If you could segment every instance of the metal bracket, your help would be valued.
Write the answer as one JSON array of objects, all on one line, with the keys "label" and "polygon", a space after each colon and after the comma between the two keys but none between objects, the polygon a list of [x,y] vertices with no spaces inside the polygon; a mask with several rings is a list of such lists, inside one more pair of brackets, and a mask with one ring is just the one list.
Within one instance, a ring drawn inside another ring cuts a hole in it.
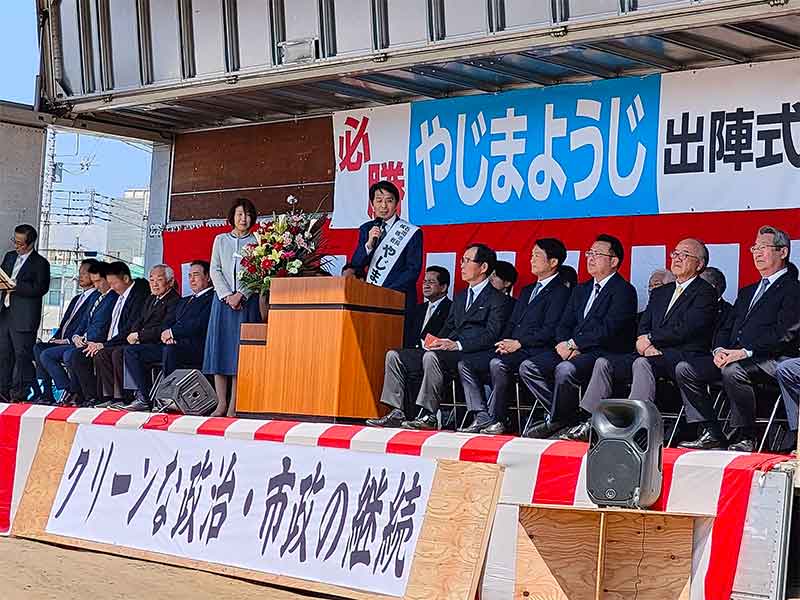
[{"label": "metal bracket", "polygon": [[568,32],[567,26],[561,26],[552,29],[548,32],[550,36],[556,38],[561,38],[566,36]]}]

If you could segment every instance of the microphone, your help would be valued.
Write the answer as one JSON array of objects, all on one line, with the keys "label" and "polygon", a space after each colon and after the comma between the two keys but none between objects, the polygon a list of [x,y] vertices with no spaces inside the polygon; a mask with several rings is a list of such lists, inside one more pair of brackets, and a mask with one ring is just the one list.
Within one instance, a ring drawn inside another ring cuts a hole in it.
[{"label": "microphone", "polygon": [[376,217],[373,222],[373,226],[383,229],[385,223],[384,219],[380,217]]}]

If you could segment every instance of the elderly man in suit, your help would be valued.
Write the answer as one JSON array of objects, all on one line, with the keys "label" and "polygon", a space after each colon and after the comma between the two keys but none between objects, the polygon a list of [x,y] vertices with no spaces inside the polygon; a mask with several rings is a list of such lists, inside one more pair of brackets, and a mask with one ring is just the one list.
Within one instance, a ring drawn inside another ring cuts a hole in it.
[{"label": "elderly man in suit", "polygon": [[[106,277],[107,264],[97,261],[88,266],[88,271],[94,290],[86,302],[88,307],[75,331],[71,336],[68,344],[60,344],[43,350],[39,356],[40,364],[58,389],[67,390],[61,404],[70,405],[83,403],[83,396],[78,371],[72,366],[69,375],[63,366],[73,364],[79,360],[75,355],[82,355],[82,350],[90,343],[106,339],[117,295],[111,288]],[[96,394],[93,390],[92,397]]]},{"label": "elderly man in suit", "polygon": [[[754,245],[750,249],[761,280],[740,290],[732,311],[714,339],[712,353],[694,360],[680,362],[676,368],[676,376],[689,419],[699,423],[702,432],[698,439],[680,444],[683,448],[702,449],[726,448],[736,451],[753,452],[755,445],[756,383],[774,382],[779,361],[797,355],[798,351],[794,338],[800,315],[800,283],[788,274],[787,266],[790,249],[789,236],[784,232],[769,225],[759,228]],[[730,425],[735,429],[733,439],[726,440],[718,423],[708,391],[708,384],[721,380],[731,407]]]},{"label": "elderly man in suit", "polygon": [[[615,384],[632,382],[629,398],[656,402],[656,378],[675,380],[675,367],[680,362],[706,355],[709,351],[717,309],[717,297],[715,289],[700,277],[709,260],[708,248],[699,240],[688,238],[679,242],[671,253],[671,273],[676,277],[674,281],[652,289],[647,306],[639,322],[635,353],[602,356],[595,363],[591,379],[582,397],[581,408],[592,414],[603,400],[612,397]],[[589,420],[566,433],[562,438],[588,442]]]},{"label": "elderly man in suit", "polygon": [[[545,238],[536,241],[531,254],[531,271],[538,281],[524,288],[501,337],[492,350],[480,353],[475,357],[462,360],[459,364],[459,371],[464,388],[467,406],[473,417],[472,423],[461,431],[469,433],[505,434],[506,411],[513,384],[513,377],[523,361],[555,346],[556,329],[570,296],[570,291],[559,274],[559,269],[567,255],[566,247],[559,239]],[[487,404],[484,385],[488,378],[491,382],[492,391]]]},{"label": "elderly man in suit", "polygon": [[94,357],[96,372],[101,385],[104,402],[101,406],[106,407],[114,403],[128,404],[124,401],[124,350],[129,345],[154,343],[160,340],[161,332],[165,324],[173,319],[176,306],[180,298],[174,286],[174,272],[168,265],[160,264],[150,268],[148,280],[150,293],[136,313],[131,313],[131,317],[103,346]]},{"label": "elderly man in suit", "polygon": [[15,228],[12,240],[15,250],[8,252],[3,259],[1,268],[14,284],[13,290],[0,292],[0,397],[17,401],[25,401],[35,381],[34,357],[33,350],[41,320],[42,299],[48,291],[50,283],[50,263],[36,251],[34,246],[38,235],[34,227],[23,223]]},{"label": "elderly man in suit", "polygon": [[369,188],[369,200],[375,219],[360,225],[357,245],[350,261],[355,272],[363,272],[367,283],[403,292],[406,299],[406,315],[404,331],[405,339],[411,334],[411,316],[416,305],[416,286],[422,267],[422,230],[399,217],[400,192],[395,185],[388,181],[379,181]]},{"label": "elderly man in suit", "polygon": [[213,294],[208,262],[198,260],[191,263],[188,276],[191,294],[179,300],[176,306],[173,318],[163,322],[159,340],[155,342],[141,341],[124,347],[124,365],[134,384],[134,398],[131,403],[119,406],[122,410],[135,411],[148,411],[153,408],[149,400],[151,383],[147,369],[155,363],[161,362],[163,375],[167,376],[179,367],[199,368],[202,363]]},{"label": "elderly man in suit", "polygon": [[381,402],[392,408],[388,414],[380,418],[367,420],[367,425],[379,427],[399,427],[413,409],[420,387],[422,376],[422,359],[424,352],[421,342],[429,335],[438,335],[449,315],[452,303],[447,296],[450,283],[450,273],[444,267],[432,266],[425,271],[422,290],[425,301],[417,306],[412,316],[409,338],[405,340],[404,349],[387,351],[385,362],[385,378]]},{"label": "elderly man in suit", "polygon": [[636,289],[617,272],[624,258],[624,250],[618,238],[601,233],[586,253],[587,270],[593,278],[575,288],[556,331],[557,344],[554,349],[543,352],[524,361],[519,368],[520,379],[537,399],[550,409],[546,420],[528,426],[522,435],[534,438],[547,438],[566,427],[575,425],[581,420],[578,411],[578,396],[580,387],[588,384],[596,359],[609,354],[620,354],[633,351],[635,337],[637,298]]},{"label": "elderly man in suit", "polygon": [[51,378],[42,364],[41,353],[48,349],[61,346],[68,348],[71,344],[71,339],[78,331],[84,315],[91,309],[93,297],[96,297],[96,290],[89,272],[91,266],[98,263],[97,259],[90,258],[83,260],[80,264],[77,283],[81,291],[70,302],[63,316],[58,328],[48,342],[36,342],[33,350],[36,367],[37,378],[41,381],[41,385],[31,402],[46,404],[55,404],[52,382]]},{"label": "elderly man in suit", "polygon": [[457,295],[452,305],[450,314],[438,338],[426,347],[422,360],[423,377],[416,404],[422,409],[417,419],[404,421],[401,427],[418,430],[438,429],[437,412],[445,392],[446,377],[457,377],[459,362],[493,348],[500,337],[510,312],[510,306],[505,295],[490,285],[489,277],[496,263],[496,252],[482,244],[473,244],[466,249],[461,260],[461,277],[469,287]]}]

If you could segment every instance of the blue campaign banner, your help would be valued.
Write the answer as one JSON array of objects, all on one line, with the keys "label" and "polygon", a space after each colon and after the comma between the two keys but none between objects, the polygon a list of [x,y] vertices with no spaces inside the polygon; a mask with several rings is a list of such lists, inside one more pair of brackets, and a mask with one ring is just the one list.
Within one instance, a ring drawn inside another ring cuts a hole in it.
[{"label": "blue campaign banner", "polygon": [[661,79],[659,74],[640,78],[627,78],[412,103],[407,182],[411,222],[421,225],[646,214],[658,214],[657,181],[659,111]]}]

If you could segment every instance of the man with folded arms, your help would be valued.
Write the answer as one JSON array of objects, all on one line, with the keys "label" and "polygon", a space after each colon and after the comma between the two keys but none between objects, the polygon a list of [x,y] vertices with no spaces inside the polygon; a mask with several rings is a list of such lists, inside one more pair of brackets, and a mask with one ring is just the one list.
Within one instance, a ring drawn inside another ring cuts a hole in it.
[{"label": "man with folded arms", "polygon": [[595,361],[603,355],[633,352],[636,327],[637,294],[635,288],[617,272],[624,258],[624,248],[617,238],[601,233],[586,253],[587,270],[593,278],[575,288],[556,331],[557,344],[554,349],[536,355],[524,361],[519,368],[520,378],[536,399],[550,409],[546,419],[527,428],[522,435],[534,438],[547,438],[566,427],[575,425],[582,420],[578,412],[578,398],[580,387],[586,385],[590,379]]},{"label": "man with folded arms", "polygon": [[[583,395],[580,407],[592,414],[603,400],[612,397],[615,384],[632,382],[629,398],[656,403],[656,378],[675,380],[675,367],[680,362],[708,355],[717,311],[717,295],[713,287],[700,277],[709,260],[707,247],[700,241],[691,238],[680,241],[671,253],[671,272],[677,279],[651,290],[648,303],[639,322],[635,354],[601,356],[595,363],[591,379]],[[580,441],[588,441],[589,425],[588,421],[566,433],[562,438]]]},{"label": "man with folded arms", "polygon": [[163,376],[168,376],[177,368],[201,368],[213,294],[208,262],[199,260],[191,263],[188,275],[191,294],[179,300],[174,311],[174,318],[164,321],[159,341],[155,342],[139,342],[124,347],[124,366],[135,386],[134,399],[131,403],[120,407],[124,410],[135,411],[148,411],[152,409],[149,398],[151,389],[151,383],[148,371],[153,364],[161,363]]},{"label": "man with folded arms", "polygon": [[[559,269],[567,255],[566,248],[560,240],[552,238],[538,239],[531,253],[531,271],[537,278],[537,282],[524,288],[502,335],[502,339],[496,343],[494,349],[480,353],[475,357],[463,360],[458,364],[468,409],[473,417],[472,424],[461,431],[468,433],[505,434],[506,411],[513,386],[513,377],[524,360],[553,348],[556,344],[555,331],[570,296],[570,291],[559,274]],[[484,383],[491,378],[492,391],[487,406]]]},{"label": "man with folded arms", "polygon": [[[770,226],[764,226],[759,229],[754,245],[750,248],[756,268],[761,276],[760,281],[741,289],[730,315],[715,336],[712,353],[693,360],[679,362],[676,368],[676,376],[688,416],[700,425],[701,434],[696,440],[682,443],[681,447],[695,449],[728,449],[734,451],[750,452],[755,449],[756,385],[760,383],[774,383],[779,362],[797,355],[796,331],[800,320],[800,283],[787,272],[791,241],[785,232]],[[730,424],[735,430],[732,440],[726,440],[719,425],[707,387],[720,380],[731,407]]]}]

